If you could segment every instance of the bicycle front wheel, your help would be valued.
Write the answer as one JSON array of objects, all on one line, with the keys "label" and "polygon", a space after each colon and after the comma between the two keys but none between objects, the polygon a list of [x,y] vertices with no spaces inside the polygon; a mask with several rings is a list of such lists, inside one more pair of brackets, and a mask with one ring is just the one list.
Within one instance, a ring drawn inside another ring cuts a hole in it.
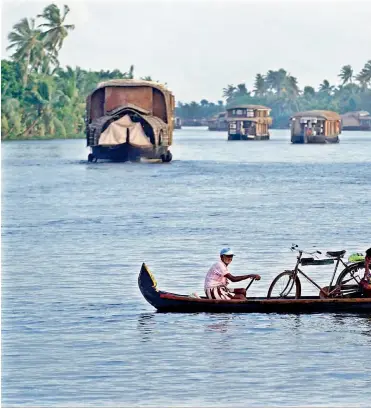
[{"label": "bicycle front wheel", "polygon": [[365,267],[364,262],[359,262],[354,264],[348,265],[340,274],[336,282],[336,285],[339,286],[340,292],[340,296],[349,297],[356,296],[360,294],[360,288],[359,284],[363,277],[365,272]]},{"label": "bicycle front wheel", "polygon": [[289,298],[289,297],[297,299],[301,297],[301,283],[297,275],[294,279],[294,271],[285,271],[278,275],[272,282],[270,286],[268,291],[267,298]]}]

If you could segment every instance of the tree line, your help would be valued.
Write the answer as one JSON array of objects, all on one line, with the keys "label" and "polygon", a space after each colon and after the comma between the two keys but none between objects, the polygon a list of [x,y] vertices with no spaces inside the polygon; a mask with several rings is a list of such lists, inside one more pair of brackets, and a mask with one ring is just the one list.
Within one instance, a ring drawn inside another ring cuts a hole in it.
[{"label": "tree line", "polygon": [[285,69],[269,70],[265,75],[257,74],[255,78],[253,90],[248,90],[246,84],[228,85],[223,89],[222,97],[226,99],[226,107],[221,100],[217,105],[202,99],[199,104],[194,101],[190,103],[179,103],[175,114],[182,119],[199,119],[211,116],[231,106],[241,104],[249,104],[264,105],[272,109],[271,114],[273,118],[273,127],[288,127],[289,119],[295,112],[318,109],[323,110],[331,110],[341,114],[350,111],[365,110],[371,112],[371,59],[365,63],[361,71],[356,76],[350,64],[342,67],[338,76],[341,82],[338,86],[331,85],[325,78],[317,90],[311,86],[304,86],[303,90],[299,89],[297,78],[288,73]]},{"label": "tree line", "polygon": [[[61,67],[59,61],[59,53],[69,33],[75,29],[75,25],[66,23],[70,9],[66,4],[63,9],[52,3],[47,6],[34,18],[24,18],[15,24],[8,36],[9,44],[7,49],[12,51],[10,58],[1,60],[1,86],[2,96],[1,125],[2,139],[83,137],[85,125],[85,111],[86,97],[100,82],[112,79],[134,79],[134,66],[123,72],[118,69],[94,71],[71,66]],[[253,90],[248,90],[245,84],[227,85],[222,91],[222,96],[226,101],[226,105],[221,99],[216,103],[203,99],[198,103],[194,101],[187,103],[177,102],[176,115],[183,119],[201,119],[208,118],[222,111],[233,104],[258,104],[270,107],[275,127],[286,127],[291,114],[300,110],[317,109],[333,110],[340,113],[357,110],[371,111],[371,59],[358,74],[354,74],[352,67],[348,64],[341,68],[339,75],[341,83],[337,88],[324,79],[317,90],[310,86],[305,86],[303,90],[299,89],[297,79],[283,69],[276,71],[269,70],[265,75],[256,74]],[[152,80],[149,75],[140,79]]]},{"label": "tree line", "polygon": [[[86,97],[100,82],[112,79],[127,79],[134,78],[134,68],[133,64],[125,73],[117,69],[111,71],[107,70],[94,71],[86,70],[79,67],[73,68],[69,66],[61,67],[58,58],[61,49],[70,32],[76,27],[72,24],[66,24],[66,19],[70,11],[68,6],[64,5],[63,9],[54,4],[45,7],[42,12],[34,18],[24,18],[14,25],[11,31],[8,35],[9,45],[7,49],[13,52],[10,58],[1,60],[1,100],[2,104],[1,117],[1,125],[2,139],[14,139],[83,137],[85,125],[85,115]],[[150,76],[141,79],[151,80]]]}]

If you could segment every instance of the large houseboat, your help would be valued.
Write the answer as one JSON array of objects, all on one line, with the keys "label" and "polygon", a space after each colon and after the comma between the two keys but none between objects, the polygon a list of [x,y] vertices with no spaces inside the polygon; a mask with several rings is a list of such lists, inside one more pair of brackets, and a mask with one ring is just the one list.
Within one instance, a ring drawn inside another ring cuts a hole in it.
[{"label": "large houseboat", "polygon": [[228,129],[227,114],[227,112],[221,112],[211,117],[208,121],[208,129],[211,131],[227,131]]},{"label": "large houseboat", "polygon": [[333,111],[317,110],[310,111],[306,111],[297,113],[291,117],[291,143],[339,143],[339,135],[341,132],[341,118],[339,114]]},{"label": "large houseboat", "polygon": [[141,157],[149,159],[159,159],[165,162],[170,162],[173,157],[168,147],[172,144],[174,108],[175,106],[174,95],[162,85],[158,83],[150,81],[127,79],[118,79],[100,83],[94,91],[87,97],[86,112],[86,132],[87,146],[91,147],[91,152],[88,156],[88,161],[96,161],[100,159],[106,159],[114,161],[138,161]]},{"label": "large houseboat", "polygon": [[272,118],[269,116],[271,109],[267,107],[259,105],[240,105],[238,106],[234,106],[227,109],[228,135],[228,140],[268,140],[270,136],[269,131],[269,127],[272,123]]}]

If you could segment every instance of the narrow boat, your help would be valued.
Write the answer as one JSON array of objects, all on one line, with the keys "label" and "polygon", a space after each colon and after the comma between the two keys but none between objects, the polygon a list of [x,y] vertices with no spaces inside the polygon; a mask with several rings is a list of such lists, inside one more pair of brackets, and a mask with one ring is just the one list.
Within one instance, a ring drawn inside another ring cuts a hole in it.
[{"label": "narrow boat", "polygon": [[371,313],[371,298],[344,298],[322,299],[317,296],[308,296],[297,299],[292,298],[280,299],[269,299],[261,297],[248,298],[247,300],[215,300],[204,297],[195,297],[187,295],[182,295],[159,290],[154,276],[144,262],[141,269],[138,279],[138,283],[141,293],[147,301],[149,303],[160,312],[169,312],[188,313],[199,312],[222,313],[337,313],[341,312],[352,313]]}]

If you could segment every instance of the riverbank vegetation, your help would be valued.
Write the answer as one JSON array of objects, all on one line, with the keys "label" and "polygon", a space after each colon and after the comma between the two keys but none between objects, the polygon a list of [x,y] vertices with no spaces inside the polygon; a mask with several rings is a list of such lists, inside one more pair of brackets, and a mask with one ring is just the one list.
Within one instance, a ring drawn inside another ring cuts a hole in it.
[{"label": "riverbank vegetation", "polygon": [[[299,88],[297,78],[291,75],[284,68],[277,71],[269,70],[265,75],[257,74],[255,78],[253,90],[248,90],[246,84],[228,85],[223,89],[223,98],[225,98],[227,107],[239,104],[253,104],[262,105],[272,108],[271,115],[273,119],[273,127],[280,128],[288,127],[290,116],[296,112],[315,109],[331,110],[341,114],[350,111],[365,110],[371,112],[371,60],[368,60],[358,74],[354,74],[351,65],[346,65],[341,68],[339,75],[340,85],[336,86],[330,84],[325,78],[316,90],[313,86],[306,86],[302,89]],[[182,119],[200,119],[205,118],[205,110],[212,115],[226,109],[221,100],[216,105],[203,99],[200,103],[193,102],[183,104],[179,102],[176,114]]]},{"label": "riverbank vegetation", "polygon": [[73,24],[65,24],[70,10],[66,4],[62,10],[54,4],[50,4],[35,18],[24,18],[14,25],[8,36],[9,44],[7,48],[13,52],[10,59],[1,61],[1,100],[2,104],[1,117],[1,132],[3,140],[20,139],[64,138],[83,137],[84,130],[85,104],[86,97],[96,86],[99,82],[111,79],[134,77],[134,67],[130,66],[126,73],[119,70],[107,71],[97,71],[85,70],[79,67],[61,67],[58,59],[59,53],[68,35],[75,28]]},{"label": "riverbank vegetation", "polygon": [[[2,140],[79,137],[84,137],[85,100],[88,94],[95,88],[98,83],[109,79],[134,78],[134,65],[124,72],[117,69],[110,71],[93,71],[80,68],[61,67],[59,61],[59,53],[66,39],[75,28],[74,24],[67,24],[70,8],[66,5],[61,9],[55,3],[43,8],[42,13],[33,18],[24,18],[14,25],[8,36],[9,43],[8,48],[12,53],[10,58],[1,60],[1,87],[2,95],[1,124]],[[245,84],[228,85],[221,91],[226,103],[219,99],[216,103],[203,99],[198,103],[194,101],[189,103],[178,102],[175,115],[186,120],[197,120],[206,119],[234,104],[259,104],[271,107],[274,127],[286,127],[290,117],[294,112],[310,109],[320,109],[333,110],[340,113],[357,110],[366,110],[371,112],[371,60],[368,60],[360,72],[355,74],[350,64],[343,66],[339,74],[340,86],[331,85],[326,78],[317,89],[310,86],[299,88],[297,79],[283,69],[256,75],[253,90],[248,90]],[[150,76],[141,79],[151,80]]]}]

